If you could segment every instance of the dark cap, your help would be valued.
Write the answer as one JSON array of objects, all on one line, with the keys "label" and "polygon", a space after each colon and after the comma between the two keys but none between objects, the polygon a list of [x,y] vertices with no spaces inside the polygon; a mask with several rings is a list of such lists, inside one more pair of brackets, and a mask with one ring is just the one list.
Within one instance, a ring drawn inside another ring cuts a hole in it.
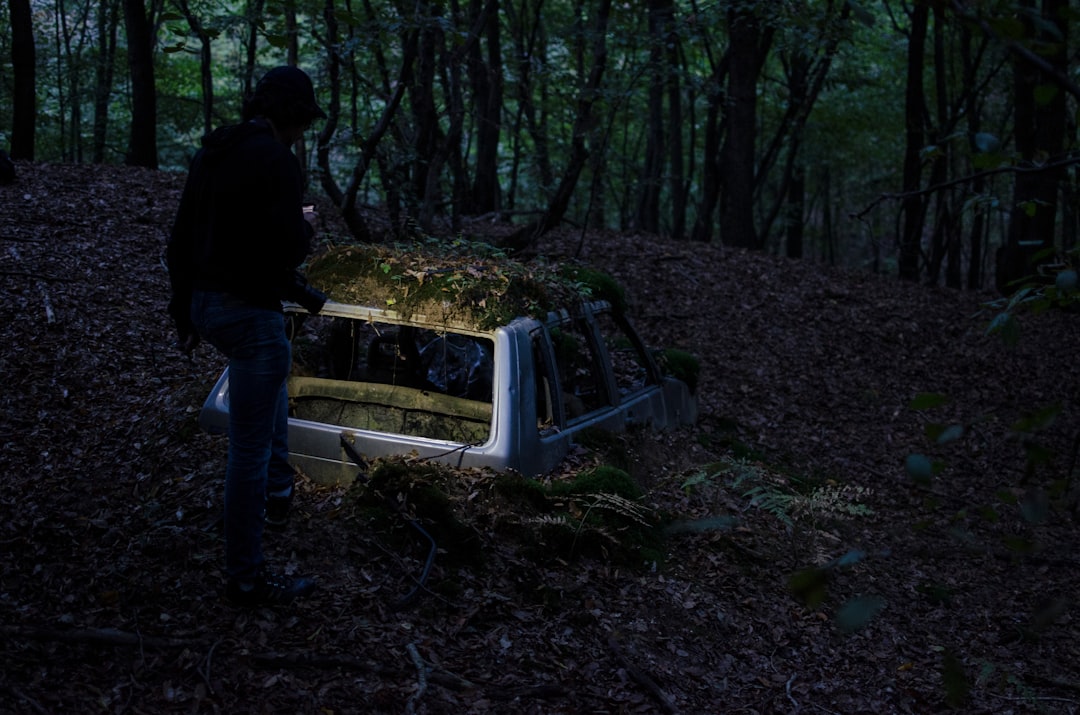
[{"label": "dark cap", "polygon": [[312,81],[308,75],[297,67],[287,65],[274,68],[265,73],[256,86],[254,96],[268,99],[281,100],[288,100],[298,105],[310,114],[311,119],[317,118],[326,119],[327,115],[319,106],[316,100]]}]

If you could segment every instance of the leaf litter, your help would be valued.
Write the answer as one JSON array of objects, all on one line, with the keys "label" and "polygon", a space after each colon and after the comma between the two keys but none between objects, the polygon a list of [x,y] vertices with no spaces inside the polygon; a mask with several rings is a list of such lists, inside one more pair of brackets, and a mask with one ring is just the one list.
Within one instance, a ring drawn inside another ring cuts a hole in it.
[{"label": "leaf litter", "polygon": [[[373,517],[352,490],[303,482],[289,530],[265,536],[268,557],[287,570],[318,575],[320,590],[289,610],[238,611],[221,602],[221,507],[225,441],[197,429],[197,411],[224,364],[208,347],[187,361],[173,348],[163,250],[184,177],[130,168],[19,164],[19,183],[0,189],[0,273],[2,504],[0,712],[239,712],[370,713],[797,712],[1076,712],[1080,707],[1076,497],[1067,484],[1080,428],[1076,314],[1025,316],[1015,350],[988,336],[977,314],[988,295],[953,292],[859,272],[641,235],[559,230],[536,246],[549,259],[576,258],[627,285],[630,314],[649,344],[692,351],[702,361],[699,425],[667,433],[636,433],[575,454],[546,483],[566,481],[601,462],[619,462],[646,494],[639,502],[516,493],[493,475],[474,470],[432,476],[458,531],[447,528],[426,587],[408,608],[395,606],[416,584],[426,551],[402,518]],[[395,493],[407,515],[438,527],[418,488]],[[655,525],[658,542],[627,544],[643,520]],[[338,240],[346,233],[323,205],[324,232]],[[466,228],[479,238],[500,229],[487,223]]]}]

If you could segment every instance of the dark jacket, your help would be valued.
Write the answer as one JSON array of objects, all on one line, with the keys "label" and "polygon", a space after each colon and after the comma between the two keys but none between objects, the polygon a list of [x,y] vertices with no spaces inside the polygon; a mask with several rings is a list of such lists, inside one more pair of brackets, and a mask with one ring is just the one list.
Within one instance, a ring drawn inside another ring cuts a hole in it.
[{"label": "dark jacket", "polygon": [[192,290],[222,291],[254,306],[281,311],[281,299],[289,297],[296,281],[296,270],[310,250],[313,230],[303,216],[300,164],[290,149],[275,139],[268,123],[259,119],[218,129],[205,138],[192,163],[167,249],[167,257],[172,293],[169,309],[182,336],[193,333],[189,315]]}]

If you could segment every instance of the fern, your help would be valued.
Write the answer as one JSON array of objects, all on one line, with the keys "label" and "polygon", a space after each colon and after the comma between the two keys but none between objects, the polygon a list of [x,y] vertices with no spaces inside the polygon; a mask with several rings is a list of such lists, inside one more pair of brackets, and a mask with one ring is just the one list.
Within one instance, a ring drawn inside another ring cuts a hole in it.
[{"label": "fern", "polygon": [[792,518],[793,506],[799,498],[795,494],[781,492],[767,486],[756,486],[744,492],[743,496],[750,499],[750,504],[770,514],[782,522],[790,529],[795,525]]},{"label": "fern", "polygon": [[652,526],[648,518],[652,510],[617,494],[605,493],[584,494],[591,502],[585,505],[585,517],[593,509],[604,509],[628,518],[642,526],[647,527]]}]

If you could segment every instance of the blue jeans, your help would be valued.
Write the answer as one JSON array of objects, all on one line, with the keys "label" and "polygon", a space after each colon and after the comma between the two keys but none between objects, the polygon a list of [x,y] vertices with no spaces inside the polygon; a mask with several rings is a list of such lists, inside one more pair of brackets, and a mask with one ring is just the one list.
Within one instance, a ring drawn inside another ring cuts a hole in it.
[{"label": "blue jeans", "polygon": [[252,307],[228,294],[196,291],[192,298],[192,319],[200,335],[228,358],[229,386],[229,439],[224,502],[226,573],[231,579],[246,580],[253,578],[263,564],[262,543],[266,493],[287,489],[293,485],[294,471],[288,461],[288,408],[287,379],[291,365],[291,348],[285,332],[283,315],[276,311]]}]

